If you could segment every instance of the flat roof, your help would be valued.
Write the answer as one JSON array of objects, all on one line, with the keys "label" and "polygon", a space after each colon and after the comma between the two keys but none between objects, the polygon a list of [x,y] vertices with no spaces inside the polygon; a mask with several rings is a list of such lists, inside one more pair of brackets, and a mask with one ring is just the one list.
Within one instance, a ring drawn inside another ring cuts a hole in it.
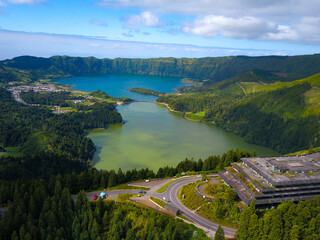
[{"label": "flat roof", "polygon": [[305,158],[298,159],[295,157],[293,158],[279,159],[279,158],[268,160],[267,160],[270,164],[276,168],[286,171],[286,170],[295,171],[299,170],[304,171],[320,171],[320,166],[315,163],[312,159],[303,159]]},{"label": "flat roof", "polygon": [[[320,170],[320,152],[311,154],[299,156],[273,157],[268,157],[262,158],[258,157],[254,158],[242,158],[243,162],[260,174],[264,178],[268,181],[275,186],[284,186],[304,184],[320,183],[320,173],[316,172]],[[306,171],[305,173],[289,174],[273,172],[274,166],[286,168],[293,171],[298,170]],[[315,171],[312,173],[308,172]]]}]

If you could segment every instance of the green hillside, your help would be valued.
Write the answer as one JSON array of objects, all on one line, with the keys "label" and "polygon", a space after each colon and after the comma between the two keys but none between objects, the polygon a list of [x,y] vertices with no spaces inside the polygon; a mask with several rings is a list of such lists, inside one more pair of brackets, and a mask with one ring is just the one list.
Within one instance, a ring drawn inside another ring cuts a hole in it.
[{"label": "green hillside", "polygon": [[[311,145],[320,147],[320,87],[320,73],[310,77],[295,81],[289,82],[264,83],[258,78],[256,82],[237,82],[233,79],[229,79],[208,87],[202,87],[185,93],[180,96],[174,95],[166,97],[161,97],[156,101],[168,103],[170,107],[176,110],[186,112],[200,112],[205,111],[205,115],[204,119],[208,121],[214,121],[216,125],[243,137],[249,142],[270,147],[280,152],[285,153],[297,151],[301,149],[308,149]],[[237,80],[244,80],[246,79],[238,77]]]}]

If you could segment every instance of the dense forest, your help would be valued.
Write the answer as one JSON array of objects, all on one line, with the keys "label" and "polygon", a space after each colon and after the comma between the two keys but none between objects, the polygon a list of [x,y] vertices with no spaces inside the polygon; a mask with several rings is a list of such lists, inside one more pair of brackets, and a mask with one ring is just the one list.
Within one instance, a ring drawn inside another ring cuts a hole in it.
[{"label": "dense forest", "polygon": [[95,149],[93,142],[86,135],[86,130],[94,128],[105,128],[110,124],[123,122],[121,116],[115,109],[114,105],[109,103],[95,103],[88,112],[74,112],[63,114],[53,114],[51,109],[43,107],[26,106],[16,102],[12,97],[11,93],[0,87],[0,143],[3,148],[17,146],[24,156],[20,159],[15,157],[3,157],[0,166],[0,173],[1,178],[14,179],[20,176],[32,176],[43,177],[61,172],[71,172],[74,170],[81,171],[88,167],[93,156]]},{"label": "dense forest", "polygon": [[217,82],[237,75],[243,72],[254,69],[284,73],[288,75],[290,79],[297,79],[315,74],[320,72],[320,55],[305,55],[301,56],[283,56],[249,57],[245,56],[206,58],[178,58],[130,59],[121,58],[111,59],[99,59],[92,57],[82,58],[78,57],[56,56],[49,58],[42,58],[27,56],[17,57],[11,60],[0,61],[0,79],[25,78],[18,69],[28,71],[31,80],[35,80],[41,78],[58,78],[64,76],[72,76],[88,74],[111,73],[143,74],[165,76],[176,76],[202,80],[207,79],[211,82]]},{"label": "dense forest", "polygon": [[320,239],[320,198],[319,196],[314,199],[305,201],[299,201],[298,203],[294,203],[291,201],[283,203],[275,209],[266,211],[256,211],[254,207],[254,203],[248,208],[243,211],[240,218],[240,226],[236,235],[238,240],[265,240],[269,239],[276,240],[315,240]]},{"label": "dense forest", "polygon": [[159,96],[163,95],[165,93],[163,93],[149,89],[141,88],[130,88],[129,91],[138,93],[146,95],[150,95]]}]

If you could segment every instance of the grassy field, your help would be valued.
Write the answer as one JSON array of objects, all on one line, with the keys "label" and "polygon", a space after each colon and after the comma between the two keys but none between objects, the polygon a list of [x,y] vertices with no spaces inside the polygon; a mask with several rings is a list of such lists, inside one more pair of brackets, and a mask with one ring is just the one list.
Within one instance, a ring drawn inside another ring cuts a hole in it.
[{"label": "grassy field", "polygon": [[179,194],[179,198],[182,202],[184,205],[193,210],[197,209],[198,208],[204,204],[208,202],[209,201],[200,197],[196,194],[196,187],[199,182],[198,180],[197,182],[191,183],[185,186],[180,190],[182,191],[177,194]]},{"label": "grassy field", "polygon": [[304,95],[305,97],[306,103],[310,104],[309,105],[308,109],[304,112],[303,116],[315,115],[319,116],[320,114],[320,89],[316,87],[313,88],[305,93]]},{"label": "grassy field", "polygon": [[178,180],[176,179],[170,181],[169,182],[157,190],[156,193],[161,193],[165,192],[168,187],[173,183]]},{"label": "grassy field", "polygon": [[163,201],[157,198],[153,197],[151,197],[151,200],[158,204],[159,205],[164,208],[165,207],[167,203],[166,203]]},{"label": "grassy field", "polygon": [[185,118],[189,120],[196,121],[201,121],[204,116],[205,116],[205,112],[203,110],[202,112],[192,113],[186,113]]},{"label": "grassy field", "polygon": [[130,186],[126,184],[122,184],[114,187],[108,188],[105,189],[108,190],[128,190],[126,189],[131,190],[149,190],[149,188],[144,187]]},{"label": "grassy field", "polygon": [[243,93],[244,95],[244,93],[241,87],[237,84],[233,84],[226,88],[221,90],[219,90],[215,93],[222,94],[239,94]]}]

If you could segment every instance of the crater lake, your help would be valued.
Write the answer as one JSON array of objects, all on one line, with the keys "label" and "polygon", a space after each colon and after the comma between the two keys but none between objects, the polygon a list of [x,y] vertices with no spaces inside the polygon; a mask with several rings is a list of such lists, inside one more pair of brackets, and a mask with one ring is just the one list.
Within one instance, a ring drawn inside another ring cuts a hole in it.
[{"label": "crater lake", "polygon": [[[271,149],[253,144],[246,143],[244,139],[215,126],[210,123],[203,123],[191,121],[184,119],[182,113],[170,112],[165,106],[151,102],[132,102],[134,103],[124,104],[117,107],[123,118],[126,124],[120,125],[113,125],[104,130],[99,129],[90,131],[89,136],[93,141],[97,150],[94,156],[95,167],[98,169],[116,169],[120,168],[123,170],[146,168],[156,170],[160,167],[169,166],[175,166],[186,158],[203,159],[211,155],[220,155],[230,149],[247,149],[249,152],[254,150],[261,156],[267,156],[276,155],[277,153]],[[160,92],[174,92],[173,89],[190,85],[185,83],[181,82],[181,78],[143,75],[113,74],[106,75],[75,77],[59,80],[59,84],[65,84],[74,85],[73,89],[77,90],[88,91],[101,90],[114,97],[128,97],[140,101],[155,101],[157,97],[130,92],[128,89],[135,87],[151,89]]]}]

